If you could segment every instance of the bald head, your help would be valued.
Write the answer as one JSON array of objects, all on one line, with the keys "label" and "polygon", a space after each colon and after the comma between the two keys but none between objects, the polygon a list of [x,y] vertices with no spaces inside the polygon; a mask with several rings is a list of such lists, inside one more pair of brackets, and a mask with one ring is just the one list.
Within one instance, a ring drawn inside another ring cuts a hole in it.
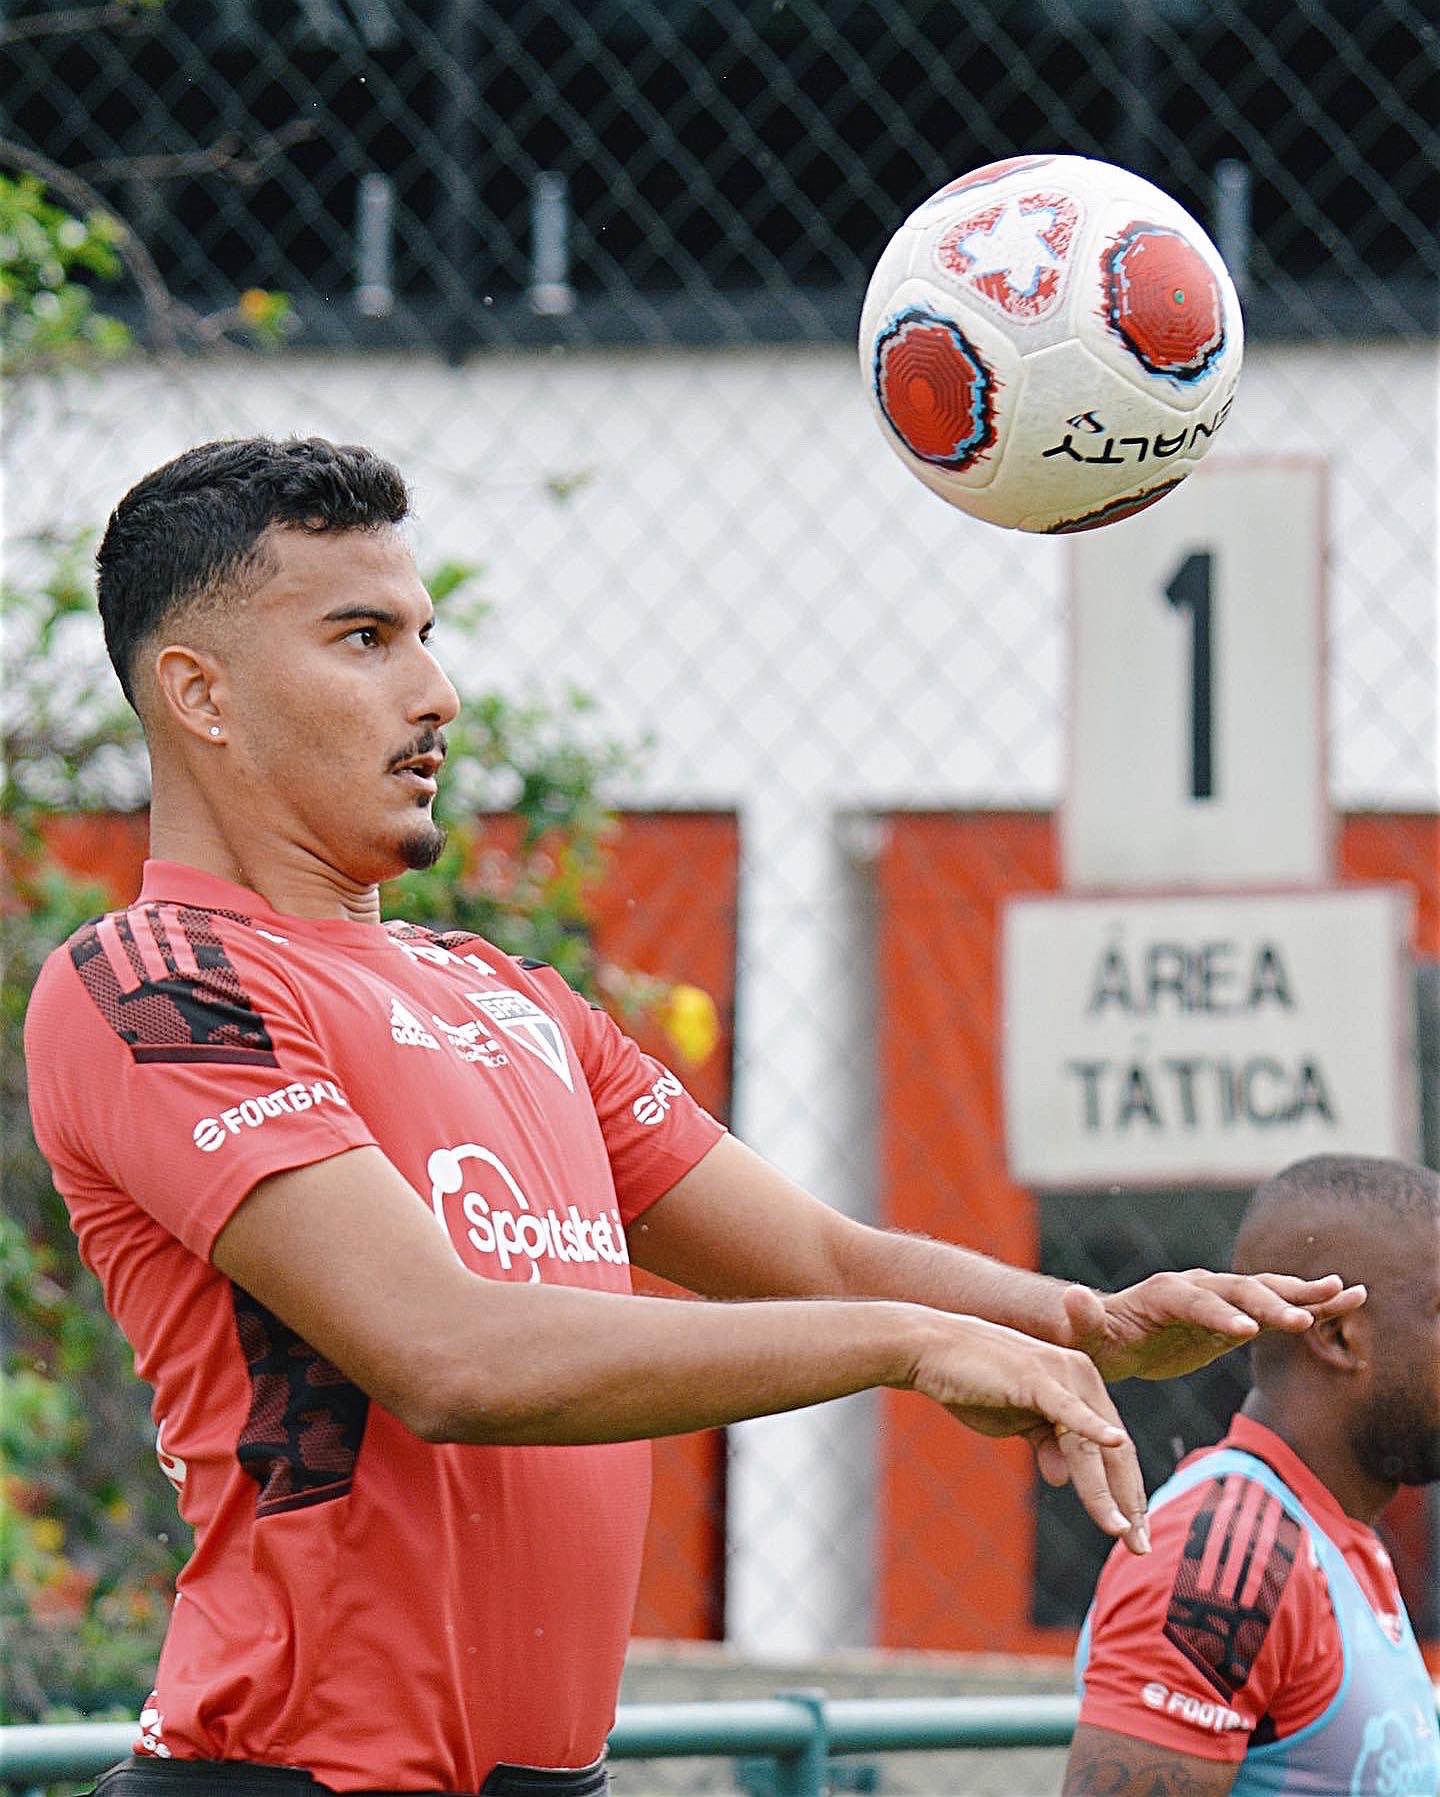
[{"label": "bald head", "polygon": [[1308,1278],[1338,1271],[1348,1283],[1364,1283],[1374,1296],[1406,1268],[1408,1251],[1419,1242],[1432,1250],[1440,1214],[1440,1173],[1396,1160],[1366,1156],[1320,1155],[1291,1164],[1257,1188],[1242,1218],[1232,1257],[1234,1270],[1251,1274],[1278,1267]]},{"label": "bald head", "polygon": [[1251,1343],[1255,1406],[1314,1463],[1317,1442],[1331,1442],[1331,1479],[1368,1481],[1370,1495],[1382,1498],[1386,1487],[1440,1481],[1440,1173],[1394,1160],[1356,1156],[1320,1156],[1296,1162],[1259,1187],[1242,1220],[1232,1259],[1236,1271],[1254,1273],[1276,1268],[1310,1278],[1333,1272],[1368,1289],[1366,1304],[1346,1317],[1324,1321],[1299,1337],[1269,1331]]}]

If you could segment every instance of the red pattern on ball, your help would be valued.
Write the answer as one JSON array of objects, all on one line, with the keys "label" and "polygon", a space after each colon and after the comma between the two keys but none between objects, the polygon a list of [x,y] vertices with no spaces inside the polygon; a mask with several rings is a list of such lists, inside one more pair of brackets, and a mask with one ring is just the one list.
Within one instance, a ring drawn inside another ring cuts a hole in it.
[{"label": "red pattern on ball", "polygon": [[954,179],[939,189],[923,203],[927,206],[933,206],[959,193],[991,183],[1015,171],[1042,167],[1055,159],[1049,154],[1037,154],[1003,159],[984,165]]},{"label": "red pattern on ball", "polygon": [[954,326],[916,311],[893,320],[877,341],[875,364],[876,393],[884,415],[907,448],[924,461],[954,469],[967,468],[996,441],[992,403],[995,381],[976,351]]},{"label": "red pattern on ball", "polygon": [[1179,486],[1185,476],[1180,476],[1138,497],[1125,498],[1109,502],[1078,518],[1059,521],[1046,527],[1046,534],[1069,534],[1095,529],[1107,524],[1131,517],[1153,505]]},{"label": "red pattern on ball", "polygon": [[1203,256],[1182,234],[1165,226],[1136,221],[1114,239],[1102,257],[1104,312],[1107,323],[1148,371],[1182,380],[1197,379],[1212,363],[1225,345],[1224,304],[1217,276]]},{"label": "red pattern on ball", "polygon": [[[935,256],[941,268],[989,300],[1004,316],[1023,321],[1037,321],[1053,310],[1062,293],[1067,262],[1081,213],[1074,199],[1059,190],[1037,189],[975,211],[949,227],[936,245]],[[976,260],[965,248],[966,241],[993,231],[1011,205],[1021,218],[1034,222],[1038,236],[1055,258],[1053,266],[1037,269],[1033,286],[1025,291],[1011,287],[1008,270],[997,270],[978,275],[972,272]]]}]

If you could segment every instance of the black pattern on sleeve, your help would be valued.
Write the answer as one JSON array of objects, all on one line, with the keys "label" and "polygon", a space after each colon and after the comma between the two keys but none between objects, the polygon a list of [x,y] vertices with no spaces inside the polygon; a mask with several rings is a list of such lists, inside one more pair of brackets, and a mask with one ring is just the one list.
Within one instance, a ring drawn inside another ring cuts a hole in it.
[{"label": "black pattern on sleeve", "polygon": [[1302,1528],[1273,1495],[1239,1474],[1212,1484],[1192,1519],[1184,1551],[1172,1588],[1164,1630],[1165,1636],[1223,1698],[1231,1701],[1248,1681],[1277,1612],[1300,1549]]},{"label": "black pattern on sleeve", "polygon": [[277,1066],[278,1062],[266,1024],[249,997],[208,912],[188,907],[147,905],[103,918],[81,930],[70,942],[70,958],[83,985],[105,1021],[127,1045],[136,1063],[199,1062]]}]

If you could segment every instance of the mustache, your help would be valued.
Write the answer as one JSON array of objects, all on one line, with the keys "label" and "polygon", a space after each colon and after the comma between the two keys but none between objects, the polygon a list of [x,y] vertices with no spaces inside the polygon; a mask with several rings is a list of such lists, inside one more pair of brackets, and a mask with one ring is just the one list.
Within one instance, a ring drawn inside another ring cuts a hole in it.
[{"label": "mustache", "polygon": [[394,771],[406,763],[418,757],[437,753],[443,758],[448,753],[447,742],[443,732],[432,727],[425,731],[411,743],[391,757],[387,765],[387,771]]}]

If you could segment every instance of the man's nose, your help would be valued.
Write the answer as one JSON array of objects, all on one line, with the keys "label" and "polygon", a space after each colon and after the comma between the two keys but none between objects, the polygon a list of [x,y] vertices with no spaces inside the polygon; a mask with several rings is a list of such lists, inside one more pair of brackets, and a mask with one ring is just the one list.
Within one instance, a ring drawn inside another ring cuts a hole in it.
[{"label": "man's nose", "polygon": [[418,722],[431,722],[442,727],[454,720],[460,707],[460,699],[455,687],[428,648],[424,652],[426,667],[411,710],[411,717]]}]

